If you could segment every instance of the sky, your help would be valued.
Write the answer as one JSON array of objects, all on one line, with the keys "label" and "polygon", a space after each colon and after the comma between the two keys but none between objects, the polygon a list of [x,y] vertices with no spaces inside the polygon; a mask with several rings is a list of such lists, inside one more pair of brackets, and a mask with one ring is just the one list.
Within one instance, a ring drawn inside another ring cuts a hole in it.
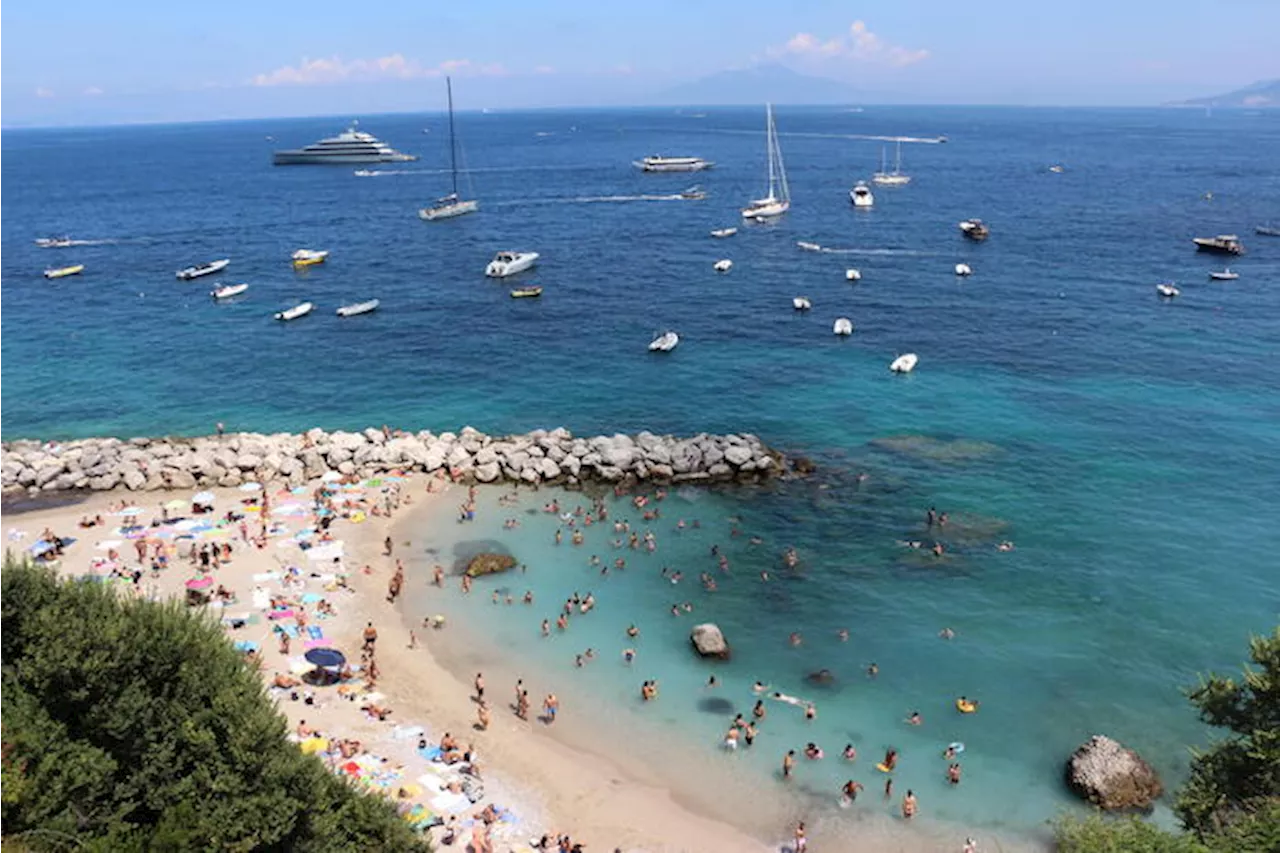
[{"label": "sky", "polygon": [[870,103],[1069,105],[1148,105],[1225,91],[1280,74],[1280,0],[1080,0],[1052,5],[1028,0],[865,0],[649,0],[627,3],[574,0],[380,0],[375,4],[313,0],[304,4],[239,0],[189,3],[154,0],[58,0],[7,0],[0,8],[0,124],[6,126],[98,124],[429,110],[441,108],[443,75],[453,76],[460,109],[646,105],[661,102],[666,90],[720,71],[772,64],[849,83]]}]

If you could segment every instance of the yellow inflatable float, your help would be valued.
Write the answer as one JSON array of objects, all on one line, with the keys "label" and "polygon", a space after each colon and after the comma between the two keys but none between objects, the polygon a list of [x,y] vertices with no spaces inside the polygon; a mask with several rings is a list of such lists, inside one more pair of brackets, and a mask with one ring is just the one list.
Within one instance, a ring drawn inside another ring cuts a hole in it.
[{"label": "yellow inflatable float", "polygon": [[959,697],[955,702],[955,706],[958,711],[963,714],[970,714],[975,713],[978,709],[978,702],[963,697]]}]

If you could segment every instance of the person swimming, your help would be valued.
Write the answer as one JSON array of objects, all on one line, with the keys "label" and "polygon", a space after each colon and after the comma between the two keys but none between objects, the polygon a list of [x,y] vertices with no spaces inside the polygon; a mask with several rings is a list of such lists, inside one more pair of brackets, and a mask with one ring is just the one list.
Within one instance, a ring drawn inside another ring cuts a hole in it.
[{"label": "person swimming", "polygon": [[845,761],[855,761],[857,757],[857,753],[855,748],[852,743],[848,743],[844,749],[842,755]]},{"label": "person swimming", "polygon": [[809,742],[806,746],[804,752],[805,757],[810,760],[818,760],[824,757],[823,751],[813,742]]}]

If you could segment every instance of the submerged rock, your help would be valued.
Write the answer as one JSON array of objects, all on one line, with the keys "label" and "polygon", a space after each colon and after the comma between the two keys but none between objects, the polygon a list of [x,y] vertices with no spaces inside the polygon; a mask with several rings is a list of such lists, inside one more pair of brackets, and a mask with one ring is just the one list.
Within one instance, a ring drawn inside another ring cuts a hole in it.
[{"label": "submerged rock", "polygon": [[516,559],[509,555],[490,553],[482,553],[472,558],[469,562],[465,573],[472,577],[478,577],[489,574],[502,572],[510,569],[516,565]]},{"label": "submerged rock", "polygon": [[1088,801],[1105,810],[1134,809],[1147,810],[1163,792],[1163,786],[1154,769],[1133,750],[1106,736],[1094,735],[1077,749],[1068,760],[1065,767],[1065,781],[1070,789]]},{"label": "submerged rock", "polygon": [[691,632],[691,642],[698,654],[702,657],[708,657],[726,660],[730,657],[730,648],[720,628],[713,623],[703,623],[694,627]]}]

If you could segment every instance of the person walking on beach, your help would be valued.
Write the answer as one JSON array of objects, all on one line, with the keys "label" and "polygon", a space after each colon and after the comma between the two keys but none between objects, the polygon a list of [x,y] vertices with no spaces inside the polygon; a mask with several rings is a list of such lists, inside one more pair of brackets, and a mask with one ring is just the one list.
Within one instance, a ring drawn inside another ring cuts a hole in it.
[{"label": "person walking on beach", "polygon": [[377,631],[370,620],[363,632],[363,650],[370,653],[374,651],[378,635]]},{"label": "person walking on beach", "polygon": [[805,825],[804,821],[799,821],[796,826],[794,832],[794,840],[793,849],[794,853],[804,853],[807,849],[807,841]]},{"label": "person walking on beach", "polygon": [[789,750],[784,757],[782,765],[782,771],[784,779],[790,779],[795,765],[795,750]]},{"label": "person walking on beach", "polygon": [[482,673],[478,672],[474,680],[475,693],[477,701],[483,703],[485,686]]},{"label": "person walking on beach", "polygon": [[391,556],[393,552],[393,543],[392,538],[388,535],[384,540],[384,556]]}]

